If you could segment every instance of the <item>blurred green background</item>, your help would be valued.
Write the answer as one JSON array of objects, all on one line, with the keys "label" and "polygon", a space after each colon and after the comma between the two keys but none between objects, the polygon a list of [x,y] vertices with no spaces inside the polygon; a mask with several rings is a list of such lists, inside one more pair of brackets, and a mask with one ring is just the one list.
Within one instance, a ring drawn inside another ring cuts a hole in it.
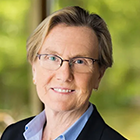
[{"label": "blurred green background", "polygon": [[[66,6],[78,5],[90,11],[98,14],[105,20],[112,35],[113,47],[113,52],[114,62],[113,67],[107,70],[102,80],[99,90],[93,93],[91,99],[90,99],[92,103],[96,104],[99,111],[102,115],[106,122],[129,139],[135,140],[139,140],[140,136],[140,0],[120,0],[122,1],[114,0],[49,0],[46,2],[47,6],[47,13],[51,13]],[[34,115],[42,109],[41,103],[37,100],[35,88],[32,83],[31,68],[26,59],[26,41],[29,35],[41,20],[40,15],[39,16],[41,9],[39,7],[41,0],[0,0],[0,134],[7,125],[14,121],[22,119],[29,116]]]}]

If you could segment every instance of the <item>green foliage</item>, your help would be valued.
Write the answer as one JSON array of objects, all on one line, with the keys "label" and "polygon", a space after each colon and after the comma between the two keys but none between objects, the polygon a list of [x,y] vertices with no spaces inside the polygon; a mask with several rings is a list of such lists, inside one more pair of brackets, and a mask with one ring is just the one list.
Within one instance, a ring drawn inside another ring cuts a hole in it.
[{"label": "green foliage", "polygon": [[[22,1],[20,0],[0,0],[0,61],[1,59],[0,66],[0,108],[3,109],[10,109],[15,108],[15,110],[26,104],[28,101],[28,95],[27,95],[29,88],[27,84],[28,79],[27,75],[28,71],[27,71],[26,50],[27,29],[27,14],[30,4],[31,3],[27,0]],[[17,104],[19,104],[22,106],[17,106]]]}]

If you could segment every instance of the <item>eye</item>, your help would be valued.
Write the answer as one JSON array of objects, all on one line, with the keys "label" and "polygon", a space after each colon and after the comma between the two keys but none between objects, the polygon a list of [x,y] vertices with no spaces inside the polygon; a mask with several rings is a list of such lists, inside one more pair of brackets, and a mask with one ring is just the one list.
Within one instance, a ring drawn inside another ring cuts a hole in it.
[{"label": "eye", "polygon": [[85,61],[78,59],[80,60],[76,60],[75,63],[79,64],[83,64],[84,62]]},{"label": "eye", "polygon": [[87,63],[85,59],[83,58],[76,58],[74,61],[75,64],[84,65],[88,64]]},{"label": "eye", "polygon": [[43,55],[43,60],[50,60],[55,61],[56,57],[55,59],[55,56],[51,55]]},{"label": "eye", "polygon": [[47,61],[51,62],[60,63],[61,63],[61,60],[58,56],[54,55],[48,55],[47,57]]},{"label": "eye", "polygon": [[48,56],[48,59],[53,61],[57,61],[58,58],[55,56]]}]

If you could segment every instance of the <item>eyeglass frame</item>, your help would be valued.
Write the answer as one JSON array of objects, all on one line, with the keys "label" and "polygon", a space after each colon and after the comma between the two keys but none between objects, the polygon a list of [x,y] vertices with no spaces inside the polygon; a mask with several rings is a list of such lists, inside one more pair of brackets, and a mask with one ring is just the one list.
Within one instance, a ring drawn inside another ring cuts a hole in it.
[{"label": "eyeglass frame", "polygon": [[62,59],[60,56],[52,54],[39,54],[37,53],[36,57],[40,58],[38,59],[40,60],[42,59],[39,59],[42,57],[40,56],[47,55],[52,55],[57,57],[60,58],[61,62],[59,67],[56,69],[55,70],[59,69],[63,64],[64,61],[68,62],[70,67],[72,66],[72,63],[70,62],[74,62],[71,60],[78,58],[84,58],[92,60],[92,64],[94,64],[94,62],[98,62],[99,64],[99,59],[95,59],[88,57],[74,57],[68,60],[69,59]]}]

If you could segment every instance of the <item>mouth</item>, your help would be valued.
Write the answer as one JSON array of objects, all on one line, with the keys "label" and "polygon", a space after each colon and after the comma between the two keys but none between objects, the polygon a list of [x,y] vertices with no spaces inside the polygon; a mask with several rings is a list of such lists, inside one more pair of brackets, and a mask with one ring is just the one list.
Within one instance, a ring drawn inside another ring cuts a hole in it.
[{"label": "mouth", "polygon": [[75,91],[70,89],[64,88],[51,88],[52,90],[58,93],[64,94],[68,94],[73,92]]}]

